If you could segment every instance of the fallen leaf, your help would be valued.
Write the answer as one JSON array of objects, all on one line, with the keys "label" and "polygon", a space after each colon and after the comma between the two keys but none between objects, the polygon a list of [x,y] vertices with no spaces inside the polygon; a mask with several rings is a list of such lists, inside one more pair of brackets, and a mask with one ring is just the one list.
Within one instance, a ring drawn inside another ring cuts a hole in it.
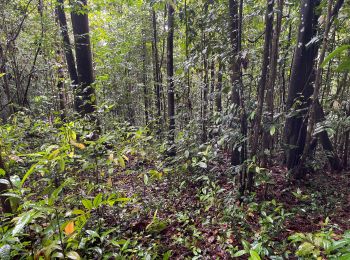
[{"label": "fallen leaf", "polygon": [[70,221],[66,226],[64,230],[66,235],[69,235],[73,233],[74,231],[74,222],[72,221]]}]

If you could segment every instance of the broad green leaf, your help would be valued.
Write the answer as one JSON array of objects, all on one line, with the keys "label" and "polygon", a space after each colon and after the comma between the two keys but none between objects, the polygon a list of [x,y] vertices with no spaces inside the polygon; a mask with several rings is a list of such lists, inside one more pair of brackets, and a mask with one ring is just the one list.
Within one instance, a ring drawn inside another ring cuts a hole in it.
[{"label": "broad green leaf", "polygon": [[272,137],[275,133],[276,131],[276,126],[274,125],[273,124],[270,128],[270,134]]},{"label": "broad green leaf", "polygon": [[323,67],[332,59],[336,56],[340,54],[344,51],[350,48],[350,45],[345,45],[341,46],[337,48],[327,56],[324,60],[321,65],[321,67]]},{"label": "broad green leaf", "polygon": [[236,252],[233,256],[234,257],[239,257],[247,253],[246,250],[240,250]]},{"label": "broad green leaf", "polygon": [[99,207],[102,202],[102,193],[100,193],[94,198],[93,205],[95,208]]},{"label": "broad green leaf", "polygon": [[22,231],[23,228],[30,222],[32,217],[35,213],[32,211],[28,211],[18,218],[17,222],[13,230],[12,231],[12,235],[15,236]]},{"label": "broad green leaf", "polygon": [[93,205],[91,201],[86,199],[84,199],[83,198],[82,203],[86,209],[91,210],[93,207]]},{"label": "broad green leaf", "polygon": [[244,248],[245,251],[249,252],[250,245],[248,241],[244,240],[242,240],[242,244]]},{"label": "broad green leaf", "polygon": [[119,165],[123,168],[127,167],[126,166],[124,159],[122,156],[119,156],[118,159]]},{"label": "broad green leaf", "polygon": [[254,250],[250,250],[250,255],[249,260],[261,260],[261,259],[258,253]]},{"label": "broad green leaf", "polygon": [[164,260],[169,260],[172,254],[172,250],[167,251],[165,254],[164,252],[163,259]]},{"label": "broad green leaf", "polygon": [[33,173],[37,166],[37,164],[33,164],[35,165],[32,165],[28,171],[26,173],[22,179],[21,184],[22,187],[24,183],[29,176]]},{"label": "broad green leaf", "polygon": [[89,236],[94,237],[98,237],[99,238],[100,237],[98,233],[96,231],[90,230],[86,230],[86,232]]},{"label": "broad green leaf", "polygon": [[68,257],[70,259],[76,260],[80,260],[81,258],[78,253],[74,251],[69,251],[71,252],[67,253],[66,257]]},{"label": "broad green leaf", "polygon": [[306,256],[312,254],[314,249],[315,249],[315,246],[309,242],[305,242],[303,243],[299,246],[297,252],[295,253],[299,256]]},{"label": "broad green leaf", "polygon": [[13,175],[11,176],[10,177],[11,182],[16,188],[20,188],[21,184],[21,181],[19,176],[17,175]]}]

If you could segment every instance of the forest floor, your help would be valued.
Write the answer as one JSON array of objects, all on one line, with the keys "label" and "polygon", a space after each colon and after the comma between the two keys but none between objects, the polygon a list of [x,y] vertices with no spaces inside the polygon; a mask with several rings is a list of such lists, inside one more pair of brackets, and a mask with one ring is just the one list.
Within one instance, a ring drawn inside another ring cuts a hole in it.
[{"label": "forest floor", "polygon": [[[6,249],[14,259],[30,254],[35,256],[46,255],[48,260],[53,254],[64,258],[63,252],[86,259],[231,259],[236,256],[242,259],[293,259],[295,255],[308,257],[317,255],[327,259],[326,254],[336,257],[345,253],[349,256],[350,234],[345,232],[350,229],[350,172],[334,173],[321,170],[307,176],[300,182],[290,182],[287,169],[276,164],[256,172],[254,192],[243,197],[238,196],[238,187],[234,171],[230,166],[229,156],[209,145],[194,148],[184,141],[178,147],[178,155],[170,160],[165,157],[164,145],[141,129],[119,128],[102,136],[95,142],[75,139],[77,135],[69,124],[59,130],[36,123],[33,135],[27,135],[30,123],[14,129],[6,140],[9,145],[8,158],[11,162],[12,172],[20,174],[12,176],[13,192],[8,194],[15,198],[14,203],[21,202],[16,213],[2,219],[1,230],[4,234],[0,240],[0,253]],[[338,246],[327,252],[324,245]],[[16,143],[17,150],[13,150],[13,139]],[[72,134],[71,139],[65,137]],[[62,182],[59,187],[56,182]]]},{"label": "forest floor", "polygon": [[[276,165],[269,167],[270,180],[268,184],[260,185],[255,194],[248,198],[242,203],[237,202],[235,193],[236,185],[232,178],[226,173],[224,169],[228,162],[212,166],[213,172],[208,171],[203,175],[199,175],[195,178],[190,176],[170,176],[154,182],[146,186],[138,174],[130,174],[128,169],[137,169],[137,160],[130,160],[128,167],[113,178],[113,185],[128,196],[139,195],[140,200],[136,203],[129,205],[129,211],[134,214],[122,217],[128,221],[124,224],[125,238],[138,239],[137,244],[148,248],[156,246],[158,252],[164,252],[171,251],[171,255],[177,259],[183,259],[188,257],[207,256],[206,259],[230,259],[230,253],[242,248],[242,238],[250,243],[263,239],[269,240],[269,246],[273,249],[276,256],[286,255],[293,250],[288,242],[288,237],[296,232],[311,233],[324,229],[326,217],[328,218],[336,240],[336,236],[350,229],[350,172],[334,173],[323,171],[309,175],[306,179],[298,183],[292,183],[288,181],[286,168]],[[153,165],[143,165],[144,169]]]}]

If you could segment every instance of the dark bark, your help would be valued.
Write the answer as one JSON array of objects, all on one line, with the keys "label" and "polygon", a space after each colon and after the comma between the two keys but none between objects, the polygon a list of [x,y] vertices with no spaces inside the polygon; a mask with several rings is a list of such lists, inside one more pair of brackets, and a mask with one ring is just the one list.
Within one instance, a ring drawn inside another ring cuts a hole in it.
[{"label": "dark bark", "polygon": [[221,112],[222,110],[222,89],[223,77],[223,73],[224,65],[222,61],[219,61],[219,66],[217,74],[218,76],[216,91],[216,106],[217,112]]},{"label": "dark bark", "polygon": [[[0,74],[2,73],[4,74],[1,80],[3,80],[3,88],[5,96],[4,100],[3,98],[4,103],[2,108],[2,118],[4,122],[6,122],[8,117],[14,112],[12,101],[9,82],[7,73],[7,69],[6,65],[7,61],[3,48],[0,43]],[[6,109],[5,105],[6,106],[8,107]]]},{"label": "dark bark", "polygon": [[[186,74],[186,99],[187,97],[186,103],[188,111],[188,120],[186,121],[189,121],[192,116],[192,110],[191,91],[191,87],[190,72],[190,68],[188,64],[187,63]],[[187,8],[187,0],[185,0],[184,6],[185,10],[185,24],[186,22],[185,31],[185,44],[186,58],[186,62],[190,61],[189,60],[189,22]]]},{"label": "dark bark", "polygon": [[305,163],[307,158],[309,154],[309,148],[312,141],[312,137],[316,123],[317,119],[317,107],[322,81],[322,68],[321,64],[323,63],[328,45],[328,35],[329,35],[332,13],[332,8],[333,0],[328,0],[327,9],[327,14],[325,22],[325,26],[323,35],[322,44],[319,55],[317,63],[317,67],[315,69],[315,80],[310,107],[308,109],[308,118],[306,135],[304,147],[302,155],[297,166],[293,168],[292,173],[296,179],[304,178],[305,174]]},{"label": "dark bark", "polygon": [[[230,32],[230,39],[232,51],[231,56],[232,54],[231,61],[231,82],[232,86],[231,93],[231,101],[234,106],[234,113],[238,112],[240,104],[240,100],[239,89],[241,84],[240,61],[239,55],[241,40],[239,36],[239,26],[240,20],[238,1],[236,0],[229,0]],[[231,163],[234,167],[241,163],[241,157],[238,145],[233,145],[233,148],[231,156]]]},{"label": "dark bark", "polygon": [[[203,143],[207,141],[207,134],[208,114],[208,99],[209,85],[208,68],[209,70],[208,63],[208,56],[206,51],[203,55],[203,84],[204,82],[202,101],[202,141]],[[203,50],[207,47],[206,35],[204,32],[204,28],[202,28],[202,48]]]},{"label": "dark bark", "polygon": [[65,121],[66,117],[65,110],[64,91],[64,72],[62,67],[60,66],[58,69],[58,80],[57,87],[59,99],[59,103],[60,117],[62,121]]},{"label": "dark bark", "polygon": [[214,109],[214,100],[215,82],[215,60],[212,58],[210,69],[210,102],[210,117],[212,117]]},{"label": "dark bark", "polygon": [[92,56],[91,45],[90,41],[88,13],[86,8],[87,0],[82,0],[75,3],[73,12],[71,14],[73,31],[74,33],[77,68],[79,83],[80,83],[77,89],[77,94],[78,98],[81,98],[82,104],[78,107],[78,111],[81,115],[85,115],[93,113],[95,111],[96,99],[94,87],[92,85],[94,81],[93,71]]},{"label": "dark bark", "polygon": [[[68,31],[68,28],[66,16],[64,10],[64,0],[57,0],[56,13],[57,18],[59,22],[60,30],[63,43],[63,47],[65,55],[67,65],[72,87],[74,91],[75,93],[76,91],[76,87],[78,86],[79,82],[78,77],[75,60]],[[78,109],[81,105],[80,99],[76,98],[74,102],[76,112]]]},{"label": "dark bark", "polygon": [[176,153],[175,140],[175,101],[174,70],[173,61],[174,39],[174,13],[173,2],[168,3],[168,24],[167,47],[167,72],[168,94],[168,109],[169,127],[169,131],[168,138],[169,146],[168,155],[173,157]]},{"label": "dark bark", "polygon": [[[261,75],[258,90],[258,94],[257,99],[258,99],[253,132],[252,149],[251,154],[252,158],[258,156],[258,152],[259,136],[261,128],[261,124],[263,109],[265,90],[267,82],[267,78],[270,61],[270,46],[272,38],[273,26],[273,14],[274,0],[267,0],[267,7],[265,17],[265,34],[264,45],[263,60],[261,70]],[[253,173],[248,171],[248,177],[247,186],[248,190],[251,190],[253,183]]]},{"label": "dark bark", "polygon": [[[267,87],[266,99],[267,109],[267,123],[266,121],[268,127],[267,131],[264,131],[263,140],[263,150],[265,151],[266,149],[270,150],[270,154],[273,147],[273,138],[270,133],[269,128],[273,126],[274,108],[274,95],[277,73],[277,64],[279,56],[279,40],[282,22],[283,10],[284,0],[278,0],[278,6],[276,14],[276,21],[274,29],[273,34],[270,58],[270,67],[268,80]],[[268,159],[264,155],[264,163],[267,163]]]},{"label": "dark bark", "polygon": [[301,3],[301,19],[298,31],[297,45],[295,49],[290,79],[286,108],[289,114],[287,117],[285,125],[285,136],[287,165],[288,169],[292,169],[299,164],[300,158],[303,151],[306,138],[306,130],[307,124],[305,116],[310,103],[309,99],[313,91],[312,83],[314,78],[313,70],[318,48],[318,44],[314,42],[309,43],[312,38],[316,36],[317,30],[317,24],[318,16],[315,12],[315,7],[319,5],[319,1],[309,0],[303,0]]}]

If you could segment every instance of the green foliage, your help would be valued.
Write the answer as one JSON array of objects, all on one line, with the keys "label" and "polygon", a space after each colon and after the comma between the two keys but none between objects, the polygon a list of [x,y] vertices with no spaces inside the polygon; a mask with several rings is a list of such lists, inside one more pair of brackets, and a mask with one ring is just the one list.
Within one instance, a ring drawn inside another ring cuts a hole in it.
[{"label": "green foliage", "polygon": [[348,259],[350,256],[350,235],[348,231],[339,238],[335,239],[333,238],[338,236],[336,236],[331,229],[329,230],[322,230],[316,233],[297,233],[290,236],[289,239],[293,245],[297,246],[296,255],[305,259],[311,257],[318,258],[324,255],[328,259]]}]

